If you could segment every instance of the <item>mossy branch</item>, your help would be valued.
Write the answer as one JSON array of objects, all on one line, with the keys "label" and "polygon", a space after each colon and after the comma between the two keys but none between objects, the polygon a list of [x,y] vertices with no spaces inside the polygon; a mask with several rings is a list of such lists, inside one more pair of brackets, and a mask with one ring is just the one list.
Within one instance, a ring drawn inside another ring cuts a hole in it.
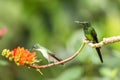
[{"label": "mossy branch", "polygon": [[94,48],[98,47],[102,47],[103,46],[111,43],[118,42],[120,41],[120,36],[112,36],[114,37],[104,38],[103,39],[101,42],[97,43],[95,43],[95,44],[91,42],[88,40],[84,40],[85,43]]},{"label": "mossy branch", "polygon": [[43,65],[38,66],[40,65],[29,65],[29,67],[39,69],[47,68],[53,66],[63,64],[67,62],[68,62],[73,59],[81,52],[85,45],[86,44],[87,44],[92,47],[94,48],[98,47],[102,47],[103,46],[111,43],[118,42],[120,41],[120,36],[112,36],[114,37],[104,38],[103,39],[101,42],[95,44],[90,42],[89,40],[83,40],[83,42],[80,48],[70,57],[61,61],[54,63]]}]

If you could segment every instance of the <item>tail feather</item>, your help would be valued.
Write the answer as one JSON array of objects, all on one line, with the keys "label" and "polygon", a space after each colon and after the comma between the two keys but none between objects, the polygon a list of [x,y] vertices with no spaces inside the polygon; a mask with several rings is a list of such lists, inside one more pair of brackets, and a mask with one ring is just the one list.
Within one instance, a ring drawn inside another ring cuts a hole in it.
[{"label": "tail feather", "polygon": [[103,61],[101,53],[100,48],[96,48],[96,50],[101,61],[103,64]]}]

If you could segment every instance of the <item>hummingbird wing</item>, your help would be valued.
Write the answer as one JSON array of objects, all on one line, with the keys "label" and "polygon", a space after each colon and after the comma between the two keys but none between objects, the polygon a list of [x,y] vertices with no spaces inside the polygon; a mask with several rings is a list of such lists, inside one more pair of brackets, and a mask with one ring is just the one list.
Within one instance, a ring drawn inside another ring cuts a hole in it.
[{"label": "hummingbird wing", "polygon": [[49,55],[58,61],[59,61],[63,60],[59,58],[54,55],[55,54],[49,53]]},{"label": "hummingbird wing", "polygon": [[96,30],[95,32],[94,28],[92,28],[91,33],[92,37],[93,35],[93,39],[94,41],[92,42],[97,43],[98,43],[98,40]]},{"label": "hummingbird wing", "polygon": [[[93,37],[93,39],[94,41],[92,42],[97,43],[98,43],[98,40],[97,35],[94,29],[94,27],[92,31],[91,32],[93,33],[91,33]],[[103,61],[101,53],[100,48],[96,48],[96,50],[101,61],[103,64]]]},{"label": "hummingbird wing", "polygon": [[[58,61],[58,62],[63,60],[59,58],[54,55],[55,54],[50,53],[49,54],[53,59]],[[63,66],[63,63],[62,64]]]},{"label": "hummingbird wing", "polygon": [[54,55],[52,51],[51,53],[51,51],[47,49],[48,54],[56,60],[59,61],[63,60],[59,58]]}]

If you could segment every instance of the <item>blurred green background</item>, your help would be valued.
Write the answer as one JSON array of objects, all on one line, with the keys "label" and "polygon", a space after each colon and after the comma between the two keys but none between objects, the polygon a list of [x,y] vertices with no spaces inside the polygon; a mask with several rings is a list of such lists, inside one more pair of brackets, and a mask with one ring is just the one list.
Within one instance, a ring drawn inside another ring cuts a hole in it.
[{"label": "blurred green background", "polygon": [[[100,41],[105,37],[115,36],[120,35],[120,0],[0,0],[0,28],[6,27],[7,29],[7,33],[5,34],[0,42],[0,47],[1,51],[6,48],[9,49],[13,49],[17,47],[18,46],[24,46],[24,47],[29,49],[30,47],[36,43],[39,43],[54,52],[59,57],[63,59],[69,57],[80,47],[81,43],[84,38],[82,27],[73,22],[77,20],[82,21],[90,21],[97,32]],[[71,61],[63,65],[54,66],[46,69],[42,69],[41,72],[42,71],[44,75],[42,75],[34,69],[29,69],[26,67],[21,66],[17,66],[12,62],[8,61],[8,60],[1,56],[0,57],[0,80],[119,80],[120,78],[120,43],[118,42],[116,43],[107,45],[102,47],[101,49],[104,61],[104,63],[101,63],[95,50],[89,46],[84,46],[86,47],[82,50],[81,54]],[[42,62],[45,63],[44,59]]]}]

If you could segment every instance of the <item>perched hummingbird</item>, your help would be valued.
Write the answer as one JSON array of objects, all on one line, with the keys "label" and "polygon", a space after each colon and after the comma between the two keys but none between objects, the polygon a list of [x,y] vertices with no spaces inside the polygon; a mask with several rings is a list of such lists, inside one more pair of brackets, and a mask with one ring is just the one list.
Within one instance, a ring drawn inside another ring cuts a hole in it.
[{"label": "perched hummingbird", "polygon": [[[98,43],[98,40],[97,35],[94,29],[89,22],[85,22],[75,21],[75,22],[83,25],[84,34],[86,38],[90,41],[94,43]],[[96,50],[101,61],[103,64],[103,61],[101,53],[100,48],[96,48]]]},{"label": "perched hummingbird", "polygon": [[33,50],[41,52],[44,58],[46,58],[49,63],[54,63],[56,61],[60,61],[62,60],[58,58],[53,54],[52,53],[52,52],[44,47],[37,43],[38,44],[33,45],[32,49],[30,50]]}]

